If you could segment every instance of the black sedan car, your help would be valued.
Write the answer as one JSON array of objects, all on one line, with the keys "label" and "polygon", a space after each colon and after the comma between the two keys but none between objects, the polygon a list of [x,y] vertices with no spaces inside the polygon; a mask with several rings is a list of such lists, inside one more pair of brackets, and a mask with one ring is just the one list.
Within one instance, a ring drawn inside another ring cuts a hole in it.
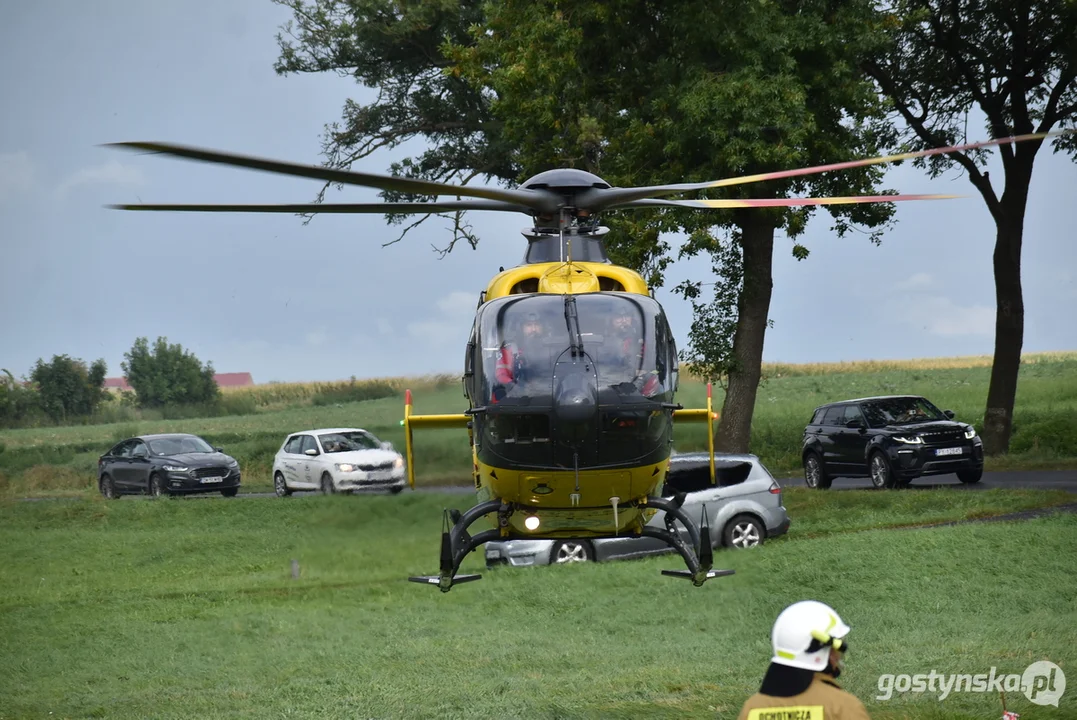
[{"label": "black sedan car", "polygon": [[241,476],[238,462],[196,435],[186,434],[157,434],[130,438],[120,442],[99,458],[98,465],[99,489],[106,498],[116,498],[124,494],[148,494],[154,496],[217,492],[227,497],[234,497],[240,488]]},{"label": "black sedan car", "polygon": [[954,420],[954,412],[939,409],[924,397],[910,395],[863,398],[832,403],[817,408],[804,433],[802,454],[806,483],[811,488],[828,489],[835,477],[870,477],[874,486],[881,488],[903,487],[919,477],[954,473],[963,484],[977,483],[982,478],[984,458],[982,442],[971,425]]}]

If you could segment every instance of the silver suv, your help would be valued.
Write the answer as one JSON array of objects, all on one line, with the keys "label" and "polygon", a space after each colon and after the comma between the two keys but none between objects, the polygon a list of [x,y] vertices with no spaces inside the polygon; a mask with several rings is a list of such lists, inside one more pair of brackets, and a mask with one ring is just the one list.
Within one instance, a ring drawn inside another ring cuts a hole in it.
[{"label": "silver suv", "polygon": [[[715,547],[749,548],[762,544],[766,538],[781,535],[789,530],[790,520],[782,503],[782,488],[754,454],[715,454],[716,486],[710,483],[709,457],[707,453],[674,454],[661,495],[669,497],[678,492],[687,493],[683,508],[692,519],[702,518],[702,507],[706,506],[711,535]],[[485,546],[486,567],[501,565],[524,566],[634,558],[673,552],[669,546],[657,539],[646,537],[627,537],[589,540],[529,540],[525,539],[488,542]],[[659,511],[648,521],[649,525],[665,528],[664,513]],[[687,532],[681,527],[682,536],[689,542]]]}]

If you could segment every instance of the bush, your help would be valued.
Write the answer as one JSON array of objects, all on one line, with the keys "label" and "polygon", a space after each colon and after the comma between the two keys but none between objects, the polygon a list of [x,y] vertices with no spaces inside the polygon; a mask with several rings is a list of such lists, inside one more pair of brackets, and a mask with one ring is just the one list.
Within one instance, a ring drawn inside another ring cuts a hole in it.
[{"label": "bush", "polygon": [[64,422],[71,418],[91,416],[106,395],[103,387],[107,367],[103,359],[96,360],[89,368],[84,361],[64,355],[55,355],[47,364],[39,357],[29,377],[36,387],[41,408],[55,421]]},{"label": "bush", "polygon": [[1077,412],[1067,412],[1049,417],[1022,422],[1019,424],[1015,422],[1010,448],[1010,453],[1020,453],[1032,451],[1047,451],[1065,457],[1077,457]]},{"label": "bush", "polygon": [[151,351],[147,338],[139,337],[125,356],[125,361],[121,365],[129,383],[136,390],[139,406],[144,407],[154,407],[208,403],[215,401],[219,395],[219,389],[214,378],[212,363],[202,364],[194,354],[184,350],[180,344],[169,344],[165,337],[158,337]]}]

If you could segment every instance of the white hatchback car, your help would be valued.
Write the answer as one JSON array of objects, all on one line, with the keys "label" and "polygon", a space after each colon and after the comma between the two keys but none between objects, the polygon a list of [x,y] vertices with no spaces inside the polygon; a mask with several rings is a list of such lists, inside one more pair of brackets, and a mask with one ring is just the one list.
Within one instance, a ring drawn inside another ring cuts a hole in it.
[{"label": "white hatchback car", "polygon": [[274,490],[281,497],[291,495],[294,490],[318,490],[326,494],[372,490],[388,490],[394,494],[400,492],[407,484],[404,459],[393,447],[391,443],[381,441],[370,432],[357,428],[330,428],[298,432],[288,436],[274,458],[273,469]]}]

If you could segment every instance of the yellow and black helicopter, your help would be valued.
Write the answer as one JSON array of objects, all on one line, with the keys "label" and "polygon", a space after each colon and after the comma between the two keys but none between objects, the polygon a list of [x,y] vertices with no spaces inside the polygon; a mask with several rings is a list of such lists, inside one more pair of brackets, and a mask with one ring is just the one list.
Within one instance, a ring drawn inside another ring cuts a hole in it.
[{"label": "yellow and black helicopter", "polygon": [[[696,587],[733,570],[712,570],[712,545],[705,507],[699,525],[682,510],[684,494],[657,497],[669,467],[675,423],[707,423],[711,482],[715,479],[713,412],[709,385],[706,408],[686,409],[675,402],[679,370],[676,344],[662,308],[639,273],[612,263],[606,255],[597,213],[636,208],[690,208],[699,210],[885,202],[958,197],[951,195],[897,195],[813,198],[669,200],[665,196],[818,173],[1047,137],[1035,134],[820,166],[703,182],[641,187],[613,187],[594,174],[577,169],[554,169],[538,174],[513,189],[468,186],[302,165],[179,145],[153,142],[120,142],[112,146],[225,165],[424,196],[455,196],[454,200],[391,203],[238,205],[174,204],[110,205],[115,209],[211,212],[335,213],[441,213],[472,210],[521,212],[532,216],[523,263],[495,275],[481,294],[465,352],[463,382],[469,407],[461,414],[413,415],[410,389],[405,395],[404,424],[409,483],[414,487],[413,428],[467,428],[478,502],[465,512],[445,510],[439,575],[408,578],[447,591],[455,584],[480,579],[480,574],[457,574],[466,555],[486,542],[507,538],[580,539],[644,535],[664,541],[682,556],[687,570],[662,570],[662,574],[690,579]],[[492,528],[470,535],[471,525],[484,516],[492,516]],[[646,523],[657,511],[665,512],[665,529]]]}]

